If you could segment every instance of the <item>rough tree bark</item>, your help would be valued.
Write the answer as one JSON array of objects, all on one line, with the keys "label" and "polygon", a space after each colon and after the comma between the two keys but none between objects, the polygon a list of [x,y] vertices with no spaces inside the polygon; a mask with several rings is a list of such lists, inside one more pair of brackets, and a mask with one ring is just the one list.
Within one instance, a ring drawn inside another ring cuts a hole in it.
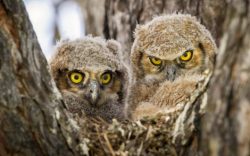
[{"label": "rough tree bark", "polygon": [[103,35],[102,30],[103,30],[104,14],[104,6],[105,0],[76,0],[79,4],[81,8],[82,12],[84,16],[85,28],[86,34],[91,34],[94,36],[101,36]]},{"label": "rough tree bark", "polygon": [[11,1],[7,0],[0,0],[0,80],[0,156],[13,155],[73,155],[77,152],[75,147],[77,140],[77,136],[72,134],[74,133],[70,120],[67,116],[66,112],[64,112],[65,106],[58,95],[54,85],[51,80],[51,77],[48,71],[48,66],[45,58],[42,53],[26,11],[22,0]]},{"label": "rough tree bark", "polygon": [[208,97],[209,101],[206,115],[202,119],[199,131],[197,155],[222,155],[229,156],[231,155],[250,156],[250,92],[250,41],[250,0],[233,0],[229,1],[225,0],[195,0],[197,1],[189,0],[106,0],[105,9],[104,34],[106,38],[112,38],[116,39],[124,45],[125,52],[129,55],[129,51],[133,40],[133,32],[137,23],[142,24],[152,19],[153,16],[176,12],[189,13],[197,17],[211,32],[217,43],[219,50],[217,57],[217,62],[215,71],[208,89]]}]

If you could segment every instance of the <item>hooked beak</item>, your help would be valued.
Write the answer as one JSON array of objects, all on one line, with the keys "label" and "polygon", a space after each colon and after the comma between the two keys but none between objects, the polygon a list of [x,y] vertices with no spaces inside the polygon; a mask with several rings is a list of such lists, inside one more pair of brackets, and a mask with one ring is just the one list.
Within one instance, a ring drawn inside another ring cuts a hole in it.
[{"label": "hooked beak", "polygon": [[172,66],[169,67],[165,69],[167,79],[170,81],[174,81],[175,80],[177,75],[176,74],[176,67]]},{"label": "hooked beak", "polygon": [[99,85],[97,81],[91,81],[89,85],[89,89],[87,94],[89,95],[87,95],[89,99],[91,104],[96,104],[98,100],[99,96]]}]

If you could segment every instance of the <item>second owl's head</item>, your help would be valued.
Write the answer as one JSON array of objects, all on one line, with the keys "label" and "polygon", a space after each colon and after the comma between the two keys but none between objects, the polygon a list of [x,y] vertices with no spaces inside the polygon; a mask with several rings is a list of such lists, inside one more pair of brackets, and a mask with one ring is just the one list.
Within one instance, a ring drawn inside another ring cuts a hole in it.
[{"label": "second owl's head", "polygon": [[189,15],[179,14],[175,14],[171,15],[168,15],[157,17],[147,24],[138,26],[135,32],[135,40],[132,48],[131,57],[131,61],[135,77],[139,78],[145,78],[145,80],[154,81],[168,80],[173,81],[181,76],[197,74],[201,75],[204,73],[208,74],[212,72],[214,67],[214,60],[217,49],[211,35],[207,29],[197,21],[197,19]]},{"label": "second owl's head", "polygon": [[108,102],[123,100],[125,95],[123,95],[126,86],[127,80],[127,73],[126,68],[121,61],[121,50],[120,45],[117,41],[111,40],[105,41],[104,39],[97,37],[87,37],[71,41],[67,40],[59,43],[56,49],[56,53],[52,59],[50,64],[51,68],[52,75],[55,80],[57,86],[62,93],[69,93],[76,98],[80,99],[87,105],[95,107],[103,106]]}]

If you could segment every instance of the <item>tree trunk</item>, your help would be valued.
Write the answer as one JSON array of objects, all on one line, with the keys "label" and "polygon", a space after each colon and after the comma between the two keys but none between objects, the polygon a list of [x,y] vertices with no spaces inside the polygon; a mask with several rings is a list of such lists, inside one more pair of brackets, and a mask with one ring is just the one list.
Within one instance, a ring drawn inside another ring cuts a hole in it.
[{"label": "tree trunk", "polygon": [[[216,68],[208,89],[208,102],[207,112],[200,123],[199,136],[197,139],[197,155],[231,155],[250,156],[250,92],[250,43],[250,0],[234,0],[230,1],[222,0],[219,1],[215,0],[166,0],[106,0],[105,8],[104,34],[106,38],[113,38],[121,42],[124,47],[125,52],[129,55],[131,46],[133,41],[133,32],[137,23],[142,24],[151,20],[153,16],[176,12],[192,14],[198,18],[211,32],[219,48],[216,62]],[[195,155],[193,153],[189,155]]]},{"label": "tree trunk", "polygon": [[57,91],[48,71],[48,65],[45,58],[42,53],[36,37],[24,6],[23,1],[19,0],[14,1],[4,0],[0,0],[0,51],[1,55],[0,60],[0,141],[0,156],[13,155],[74,155],[76,152],[75,147],[77,136],[73,135],[73,129],[65,112],[64,113],[65,107]]},{"label": "tree trunk", "polygon": [[104,6],[105,0],[76,0],[80,6],[83,14],[84,16],[84,21],[86,34],[91,34],[94,36],[101,36],[103,35],[102,30],[103,30],[104,14]]}]

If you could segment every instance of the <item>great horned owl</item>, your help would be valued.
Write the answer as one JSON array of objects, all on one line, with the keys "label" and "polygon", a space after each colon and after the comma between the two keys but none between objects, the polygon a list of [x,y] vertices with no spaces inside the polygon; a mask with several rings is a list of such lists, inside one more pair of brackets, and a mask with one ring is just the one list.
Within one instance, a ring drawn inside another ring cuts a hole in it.
[{"label": "great horned owl", "polygon": [[[154,18],[152,21],[144,25],[137,26],[135,33],[135,40],[132,47],[130,59],[132,68],[132,75],[133,79],[129,88],[130,92],[129,99],[129,104],[127,108],[130,117],[135,120],[140,119],[145,116],[152,116],[158,113],[165,113],[174,118],[175,130],[176,133],[183,133],[185,128],[184,119],[187,124],[189,118],[190,120],[189,127],[193,122],[192,116],[196,113],[194,107],[201,107],[201,104],[193,104],[204,101],[206,87],[212,73],[214,66],[215,55],[217,50],[213,39],[208,30],[193,17],[189,15],[179,14],[174,14],[172,15],[167,15]],[[203,100],[197,101],[198,97]]]},{"label": "great horned owl", "polygon": [[62,94],[64,101],[68,105],[70,112],[81,114],[82,111],[86,116],[95,117],[100,117],[109,122],[114,118],[120,120],[124,120],[124,106],[128,83],[128,75],[127,68],[121,61],[121,51],[120,44],[113,40],[106,41],[102,38],[90,36],[71,41],[67,40],[58,44],[55,55],[52,59],[50,65],[52,74],[57,86]]}]

